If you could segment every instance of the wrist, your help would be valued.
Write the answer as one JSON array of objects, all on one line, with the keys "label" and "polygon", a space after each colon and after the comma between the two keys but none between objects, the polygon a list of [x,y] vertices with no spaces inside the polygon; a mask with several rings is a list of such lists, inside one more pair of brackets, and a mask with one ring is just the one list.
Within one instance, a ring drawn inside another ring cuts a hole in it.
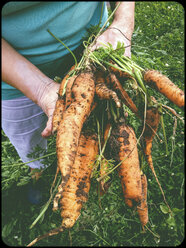
[{"label": "wrist", "polygon": [[130,28],[123,25],[118,24],[120,23],[114,22],[109,26],[110,29],[114,29],[121,33],[126,40],[131,41],[133,32],[133,28],[130,27]]},{"label": "wrist", "polygon": [[112,25],[112,27],[111,25],[108,29],[116,30],[115,34],[117,35],[117,31],[120,32],[121,36],[122,35],[124,39],[125,40],[129,41],[126,43],[131,43],[131,39],[126,35],[125,34],[125,33],[121,31],[121,29]]},{"label": "wrist", "polygon": [[119,29],[131,40],[134,29],[134,16],[135,6],[135,2],[131,1],[132,2],[127,2],[123,1],[125,2],[117,2],[114,4],[118,5],[119,3],[119,6],[114,15],[114,18],[112,24],[110,25]]},{"label": "wrist", "polygon": [[49,99],[53,93],[53,91],[55,95],[56,93],[56,98],[57,100],[57,95],[59,88],[59,84],[55,82],[49,78],[45,78],[47,79],[41,79],[41,80],[37,87],[35,91],[34,101],[37,105],[41,107],[43,111],[47,114],[47,107],[48,109],[47,103],[47,99]]},{"label": "wrist", "polygon": [[27,97],[37,104],[43,109],[43,101],[41,100],[46,92],[48,92],[54,83],[54,81],[49,78],[45,75],[34,65],[23,56],[16,51],[12,46],[3,39],[2,40],[2,80],[8,84],[19,90]]}]

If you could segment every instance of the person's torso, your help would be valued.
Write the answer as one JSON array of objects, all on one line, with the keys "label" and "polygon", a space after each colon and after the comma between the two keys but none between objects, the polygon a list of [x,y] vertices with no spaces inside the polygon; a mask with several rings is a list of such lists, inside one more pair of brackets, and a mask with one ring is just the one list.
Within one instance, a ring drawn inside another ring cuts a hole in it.
[{"label": "person's torso", "polygon": [[[99,22],[103,3],[104,5],[102,16],[102,24],[107,20],[107,10],[105,2],[100,2],[62,1],[34,2],[30,1],[26,2],[22,1],[18,2],[10,1],[3,6],[2,11],[2,37],[20,53],[32,63],[38,67],[45,68],[43,72],[45,72],[50,74],[51,64],[64,56],[70,52],[46,30],[49,30],[67,46],[73,51],[76,48],[81,44],[82,38],[85,34],[87,29],[90,25],[97,25]],[[14,89],[17,93],[17,95],[21,95],[19,91],[3,82],[2,87],[4,90],[9,89]],[[3,92],[3,98],[11,98],[15,96],[8,96],[8,90],[5,97],[5,92]],[[47,68],[47,64],[49,64],[50,68]]]},{"label": "person's torso", "polygon": [[[53,37],[49,34],[48,29],[68,47],[73,50],[80,44],[82,36],[84,35],[87,27],[98,24],[101,12],[101,4],[104,2],[83,2],[59,1],[57,2],[53,1],[47,2],[9,2],[4,5],[2,11],[2,37],[9,42],[19,53],[23,55],[33,63],[36,65],[46,63],[63,56],[68,53],[67,49]],[[105,15],[102,16],[105,20]]]}]

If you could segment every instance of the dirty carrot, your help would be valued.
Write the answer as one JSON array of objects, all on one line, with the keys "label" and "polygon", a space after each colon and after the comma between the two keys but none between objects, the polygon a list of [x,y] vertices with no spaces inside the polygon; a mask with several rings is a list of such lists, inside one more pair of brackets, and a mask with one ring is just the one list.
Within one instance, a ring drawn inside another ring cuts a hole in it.
[{"label": "dirty carrot", "polygon": [[90,113],[91,107],[93,101],[95,90],[95,85],[92,72],[81,72],[76,78],[73,84],[72,91],[72,95],[73,101],[67,109],[63,112],[63,118],[60,122],[58,129],[56,141],[56,145],[58,164],[62,177],[62,188],[66,183],[70,174],[71,167],[74,161],[77,149],[80,133],[84,123]]},{"label": "dirty carrot", "polygon": [[105,83],[105,76],[103,71],[99,71],[97,70],[95,74],[96,88],[96,95],[101,99],[108,99],[106,100],[113,99],[115,102],[117,107],[121,107],[121,105],[120,100],[119,100],[117,95],[116,92],[115,92],[107,87]]},{"label": "dirty carrot", "polygon": [[164,200],[168,207],[170,211],[171,212],[170,208],[167,202],[162,188],[155,171],[153,163],[152,154],[152,145],[154,137],[155,136],[158,129],[159,124],[160,120],[160,115],[159,111],[157,107],[152,107],[146,110],[146,122],[145,129],[143,135],[144,141],[145,143],[144,152],[146,156],[148,164],[157,182],[163,196]]},{"label": "dirty carrot", "polygon": [[62,81],[60,85],[59,91],[58,95],[59,93],[59,96],[62,96],[63,95],[63,91],[66,85],[67,81],[70,77],[69,73],[74,70],[75,66],[74,64],[70,69],[69,71],[65,76]]},{"label": "dirty carrot", "polygon": [[138,110],[136,106],[132,100],[122,86],[115,74],[111,73],[107,76],[107,83],[112,85],[113,88],[121,99],[122,99],[125,105],[131,109],[133,113],[135,113],[138,117]]},{"label": "dirty carrot", "polygon": [[66,101],[65,102],[65,109],[68,108],[68,107],[71,103],[72,102],[71,91],[74,81],[77,76],[76,75],[72,75],[74,76],[70,77],[67,83],[66,90],[65,95],[66,93],[65,97]]},{"label": "dirty carrot", "polygon": [[113,154],[114,157],[117,162],[121,162],[121,164],[119,168],[118,169],[118,173],[120,178],[126,204],[130,207],[131,207],[133,202],[139,202],[142,198],[141,176],[139,160],[138,152],[137,147],[137,142],[135,134],[133,129],[125,124],[123,121],[122,123],[118,123],[112,131],[110,139],[110,145],[112,148],[115,155]]},{"label": "dirty carrot", "polygon": [[144,72],[144,81],[150,85],[148,86],[150,86],[157,90],[165,96],[171,101],[178,106],[178,107],[183,108],[185,104],[184,97],[184,92],[167,77],[159,72],[155,70],[148,70]]},{"label": "dirty carrot", "polygon": [[66,184],[63,190],[62,194],[62,198],[60,202],[61,204],[61,215],[63,219],[62,222],[62,227],[67,228],[71,228],[74,224],[79,216],[83,203],[87,201],[90,188],[90,177],[92,169],[92,165],[94,162],[98,153],[98,140],[96,134],[92,134],[88,135],[88,134],[81,133],[80,140],[79,138],[79,143],[73,166],[72,167],[69,179]]},{"label": "dirty carrot", "polygon": [[54,134],[57,130],[59,123],[62,118],[62,115],[65,109],[65,97],[63,96],[63,92],[66,84],[69,79],[70,78],[69,73],[70,72],[76,67],[74,66],[72,66],[70,70],[66,75],[61,82],[60,87],[58,93],[58,98],[56,102],[55,109],[53,114],[52,125],[52,133]]},{"label": "dirty carrot", "polygon": [[142,198],[139,205],[137,206],[137,210],[141,224],[143,229],[144,229],[144,227],[148,222],[148,213],[147,196],[147,179],[145,174],[143,174],[141,175],[142,189]]},{"label": "dirty carrot", "polygon": [[150,107],[152,108],[148,108],[146,112],[146,118],[145,123],[146,123],[144,132],[143,136],[145,140],[145,153],[150,154],[151,152],[152,146],[152,142],[156,133],[157,132],[160,120],[160,115],[159,111],[157,107]]},{"label": "dirty carrot", "polygon": [[60,198],[61,200],[63,188],[62,187],[62,182],[58,187],[58,191],[55,196],[53,200],[53,206],[52,210],[55,211],[59,210],[58,209],[58,203]]},{"label": "dirty carrot", "polygon": [[54,134],[57,130],[60,122],[62,118],[63,113],[65,109],[65,101],[63,97],[59,98],[58,98],[56,102],[55,108],[52,119],[52,133]]},{"label": "dirty carrot", "polygon": [[56,235],[65,230],[72,227],[75,223],[80,214],[83,203],[87,201],[90,188],[90,177],[92,169],[92,165],[94,162],[98,153],[98,142],[97,135],[95,134],[81,133],[79,140],[79,143],[75,160],[72,169],[70,173],[70,177],[67,183],[64,188],[62,195],[61,204],[61,208],[62,224],[57,228],[51,230],[43,235],[40,235],[27,245],[28,248],[32,246],[39,241],[50,236]]}]

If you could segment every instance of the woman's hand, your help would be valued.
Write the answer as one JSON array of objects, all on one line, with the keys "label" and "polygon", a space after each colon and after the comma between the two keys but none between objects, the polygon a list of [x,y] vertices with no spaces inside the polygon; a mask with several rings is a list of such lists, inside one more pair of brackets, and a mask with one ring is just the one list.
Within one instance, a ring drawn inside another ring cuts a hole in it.
[{"label": "woman's hand", "polygon": [[113,49],[116,49],[118,41],[119,42],[124,43],[125,48],[125,52],[124,55],[130,57],[131,57],[131,43],[130,39],[127,38],[127,33],[126,35],[122,33],[122,32],[120,29],[110,26],[107,30],[102,33],[97,39],[95,44],[91,49],[92,51],[102,46],[103,46],[103,44],[107,45],[107,43],[110,43],[112,45]]},{"label": "woman's hand", "polygon": [[38,101],[37,103],[42,109],[48,117],[48,120],[45,128],[42,133],[41,132],[42,137],[47,138],[52,134],[52,123],[53,113],[55,109],[55,105],[58,97],[58,94],[57,94],[59,90],[60,84],[57,83],[51,80],[51,82],[47,84],[46,85],[38,95]]},{"label": "woman's hand", "polygon": [[51,135],[52,131],[52,116],[55,108],[55,104],[58,96],[58,92],[60,85],[49,78],[45,75],[34,65],[21,55],[8,43],[2,38],[2,80],[5,82],[21,91],[21,92],[35,103],[41,107],[48,117],[48,121],[45,129],[43,130],[42,135],[43,137],[47,137]]},{"label": "woman's hand", "polygon": [[125,1],[123,2],[112,2],[113,7],[118,6],[117,10],[115,11],[113,20],[111,25],[97,38],[96,42],[92,48],[90,48],[92,51],[103,45],[102,43],[107,44],[108,42],[112,45],[114,49],[116,49],[118,41],[122,43],[124,43],[125,49],[124,55],[130,57],[131,57],[131,40],[134,28],[134,18],[135,2],[130,1],[130,2]]}]

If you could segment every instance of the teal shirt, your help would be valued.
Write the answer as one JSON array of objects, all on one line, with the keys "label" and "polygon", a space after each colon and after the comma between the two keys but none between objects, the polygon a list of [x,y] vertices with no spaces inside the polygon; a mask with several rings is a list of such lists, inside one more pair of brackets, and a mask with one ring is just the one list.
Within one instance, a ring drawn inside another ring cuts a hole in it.
[{"label": "teal shirt", "polygon": [[[69,52],[65,47],[51,36],[47,31],[48,28],[53,34],[64,42],[72,51],[81,44],[81,40],[86,31],[89,26],[98,24],[100,20],[102,4],[104,4],[102,20],[102,24],[105,23],[108,14],[105,2],[94,2],[66,1],[34,2],[30,1],[26,2],[25,1],[15,2],[12,1],[5,4],[2,9],[2,37],[21,54],[45,73],[49,77],[53,76],[51,70],[60,62],[60,64]],[[2,99],[6,100],[15,98],[23,95],[20,91],[9,85],[3,82],[2,83]],[[55,71],[57,77],[58,72]]]}]

